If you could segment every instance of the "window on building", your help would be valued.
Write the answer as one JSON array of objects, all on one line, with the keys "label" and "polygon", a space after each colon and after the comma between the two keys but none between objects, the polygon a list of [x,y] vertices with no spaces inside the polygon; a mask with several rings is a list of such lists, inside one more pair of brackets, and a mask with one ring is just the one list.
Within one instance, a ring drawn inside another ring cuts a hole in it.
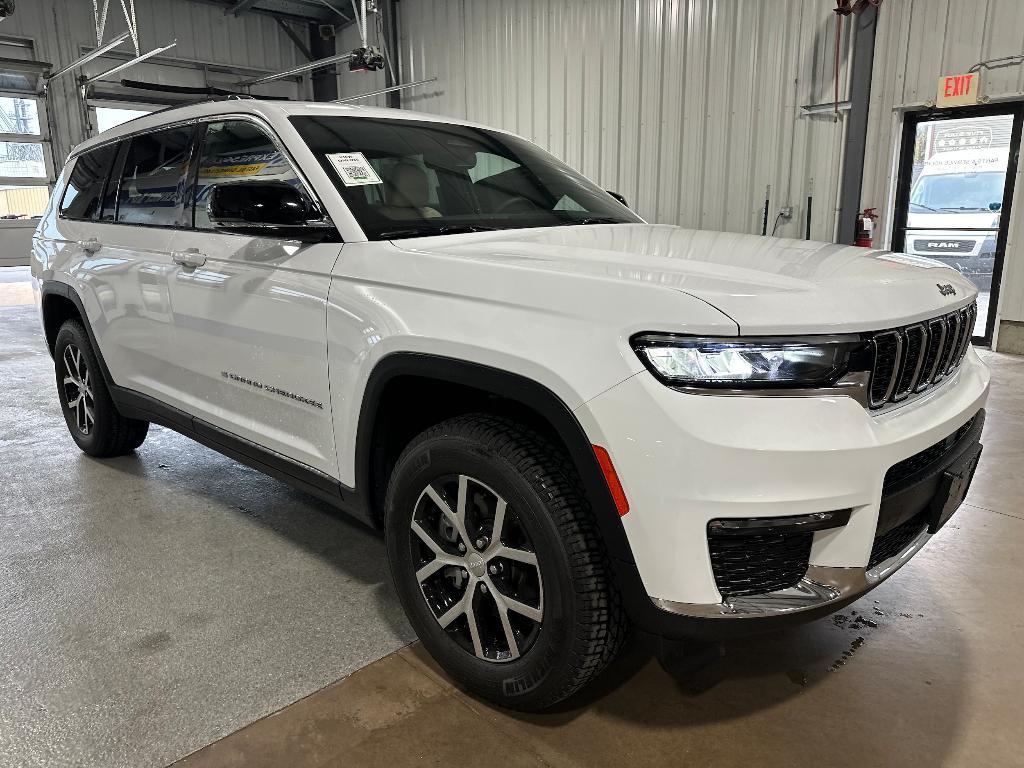
[{"label": "window on building", "polygon": [[21,218],[41,215],[49,197],[49,177],[44,151],[39,102],[35,98],[15,95],[0,95],[0,134],[4,135],[0,143],[0,218]]},{"label": "window on building", "polygon": [[100,133],[134,119],[151,113],[155,109],[147,107],[136,107],[132,108],[124,107],[94,106],[94,122],[96,133]]}]

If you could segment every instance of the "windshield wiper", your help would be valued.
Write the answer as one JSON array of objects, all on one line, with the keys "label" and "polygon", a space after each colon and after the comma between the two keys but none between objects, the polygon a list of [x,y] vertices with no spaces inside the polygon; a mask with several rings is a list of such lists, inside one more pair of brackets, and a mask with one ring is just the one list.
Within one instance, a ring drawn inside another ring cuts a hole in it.
[{"label": "windshield wiper", "polygon": [[386,239],[434,235],[456,234],[474,232],[497,231],[496,227],[472,224],[453,224],[449,225],[421,225],[386,231],[379,233],[380,237]]},{"label": "windshield wiper", "polygon": [[601,224],[608,224],[629,223],[620,219],[611,217],[589,217],[576,220],[569,220],[561,222],[560,226],[580,225]]},{"label": "windshield wiper", "polygon": [[927,205],[916,202],[911,202],[910,205],[911,206],[922,208],[932,212],[941,212],[941,210]]}]

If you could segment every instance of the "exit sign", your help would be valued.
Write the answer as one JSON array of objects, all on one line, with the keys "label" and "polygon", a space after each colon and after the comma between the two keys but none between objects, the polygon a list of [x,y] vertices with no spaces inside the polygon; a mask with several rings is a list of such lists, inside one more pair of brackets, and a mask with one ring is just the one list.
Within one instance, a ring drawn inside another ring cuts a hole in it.
[{"label": "exit sign", "polygon": [[980,73],[976,72],[965,74],[939,77],[936,106],[941,107],[949,107],[971,105],[979,103],[980,99]]}]

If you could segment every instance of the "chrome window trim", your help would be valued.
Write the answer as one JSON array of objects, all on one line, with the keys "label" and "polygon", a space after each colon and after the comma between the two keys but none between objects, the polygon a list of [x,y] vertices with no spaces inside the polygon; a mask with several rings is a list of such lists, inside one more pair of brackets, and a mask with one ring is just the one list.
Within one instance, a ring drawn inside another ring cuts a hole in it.
[{"label": "chrome window trim", "polygon": [[[66,165],[78,159],[82,155],[99,149],[108,145],[130,140],[135,137],[184,126],[206,125],[211,123],[232,120],[240,120],[252,123],[265,132],[277,150],[282,153],[302,185],[306,193],[318,208],[324,223],[333,223],[321,198],[316,193],[301,167],[273,127],[262,116],[251,113],[239,112],[228,112],[176,120],[148,128],[128,132],[82,149],[77,148],[69,154]],[[75,221],[84,221],[122,226],[151,226],[165,230],[213,232],[219,234],[236,234],[207,229],[198,229],[193,226],[177,225],[161,227],[139,222],[104,221],[73,219]],[[197,137],[193,145],[195,152],[201,151],[202,137]],[[63,219],[58,209],[58,218]]]}]

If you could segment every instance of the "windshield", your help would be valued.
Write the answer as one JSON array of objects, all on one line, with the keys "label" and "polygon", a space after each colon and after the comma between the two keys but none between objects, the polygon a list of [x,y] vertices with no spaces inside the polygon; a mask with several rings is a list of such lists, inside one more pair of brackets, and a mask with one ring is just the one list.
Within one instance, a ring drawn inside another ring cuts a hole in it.
[{"label": "windshield", "polygon": [[1005,172],[960,173],[922,176],[918,180],[911,195],[910,204],[916,211],[940,211],[944,212],[977,211],[990,211],[990,204],[1002,202],[1005,177]]},{"label": "windshield", "polygon": [[471,127],[423,121],[334,116],[302,116],[289,118],[323,167],[370,240],[381,240],[460,232],[579,224],[640,223],[640,219],[606,192],[531,143],[505,134]]}]

